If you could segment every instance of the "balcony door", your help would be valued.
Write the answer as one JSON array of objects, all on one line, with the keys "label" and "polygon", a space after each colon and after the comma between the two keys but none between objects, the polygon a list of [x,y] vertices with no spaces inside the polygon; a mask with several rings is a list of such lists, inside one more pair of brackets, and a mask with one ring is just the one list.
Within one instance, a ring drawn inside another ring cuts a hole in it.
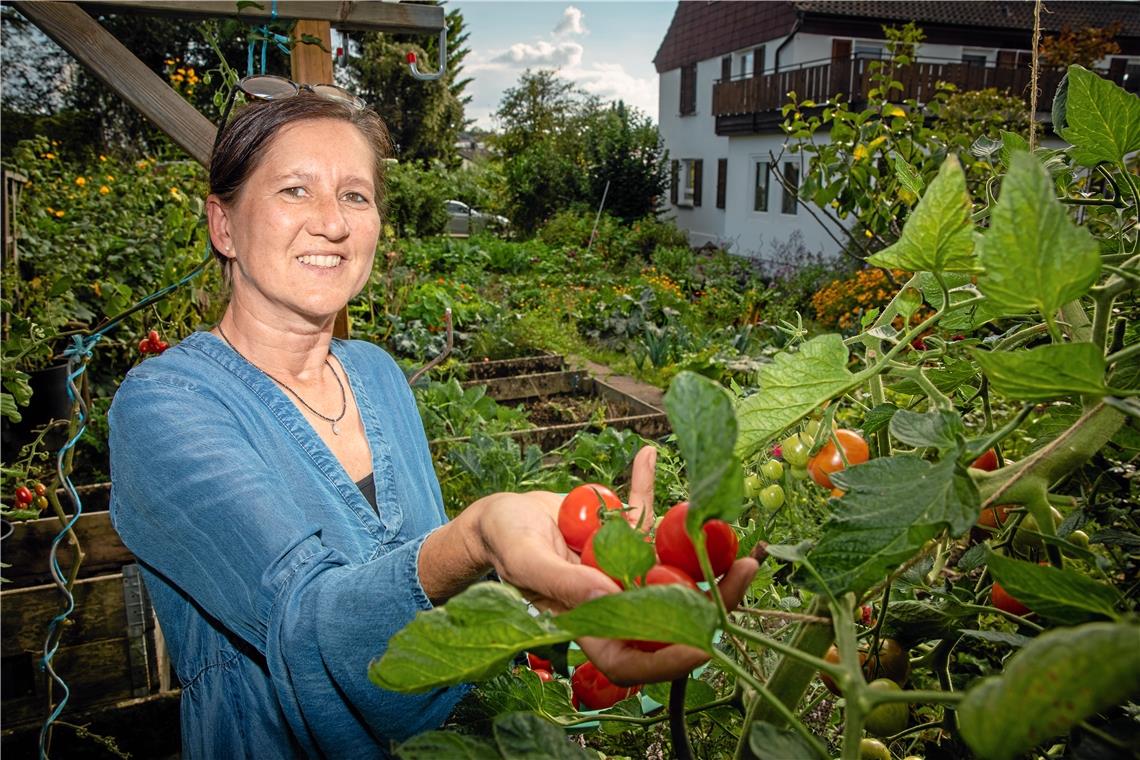
[{"label": "balcony door", "polygon": [[830,71],[829,95],[833,96],[843,92],[850,96],[853,90],[851,76],[852,39],[833,39],[832,43]]}]

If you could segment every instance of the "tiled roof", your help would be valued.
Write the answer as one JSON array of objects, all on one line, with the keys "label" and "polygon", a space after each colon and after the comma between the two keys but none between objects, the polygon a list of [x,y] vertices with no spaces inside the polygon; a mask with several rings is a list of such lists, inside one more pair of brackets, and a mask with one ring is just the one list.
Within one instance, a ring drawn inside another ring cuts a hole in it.
[{"label": "tiled roof", "polygon": [[[856,19],[862,22],[917,22],[920,26],[952,29],[1019,32],[1032,30],[1034,3],[1030,0],[898,0],[800,0],[796,2],[709,0],[684,0],[679,2],[670,26],[653,61],[659,73],[690,63],[711,58],[785,36],[792,30],[799,15],[807,19]],[[1140,2],[1116,1],[1054,0],[1043,5],[1042,27],[1045,32],[1056,32],[1063,28],[1106,27],[1116,21],[1122,26],[1117,40],[1140,40]]]}]

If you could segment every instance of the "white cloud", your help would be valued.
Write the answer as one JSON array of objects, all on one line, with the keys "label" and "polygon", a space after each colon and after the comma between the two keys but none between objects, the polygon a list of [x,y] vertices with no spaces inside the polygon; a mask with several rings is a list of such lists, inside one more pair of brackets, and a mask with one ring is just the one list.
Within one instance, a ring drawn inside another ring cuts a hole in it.
[{"label": "white cloud", "polygon": [[628,105],[638,108],[655,121],[657,117],[658,99],[658,84],[656,80],[639,78],[630,75],[621,64],[600,62],[591,66],[580,68],[575,67],[558,72],[563,76],[573,82],[587,92],[609,101],[622,100]]},{"label": "white cloud", "polygon": [[490,63],[508,63],[526,67],[536,66],[547,67],[575,66],[581,62],[584,47],[577,42],[567,41],[555,43],[540,40],[533,43],[519,42],[490,59]]},{"label": "white cloud", "polygon": [[568,35],[577,35],[588,34],[588,30],[583,23],[583,14],[581,10],[571,5],[565,9],[562,18],[553,30],[553,34],[557,36]]}]

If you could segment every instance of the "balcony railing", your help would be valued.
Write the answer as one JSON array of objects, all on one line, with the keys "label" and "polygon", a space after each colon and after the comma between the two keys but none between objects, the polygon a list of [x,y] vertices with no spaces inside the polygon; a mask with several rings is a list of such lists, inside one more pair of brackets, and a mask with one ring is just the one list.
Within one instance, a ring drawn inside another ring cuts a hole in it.
[{"label": "balcony railing", "polygon": [[[857,56],[847,59],[836,59],[817,64],[804,64],[799,67],[757,77],[718,82],[714,85],[712,112],[715,117],[729,117],[778,111],[788,100],[788,93],[794,91],[800,100],[808,99],[821,103],[841,93],[853,104],[865,102],[873,85],[871,63],[875,60]],[[952,83],[960,90],[976,91],[992,87],[1028,98],[1031,71],[1028,66],[985,66],[977,63],[921,61],[896,70],[894,78],[903,84],[902,92],[892,92],[892,99],[914,99],[921,103],[929,102],[934,96],[938,81]],[[1038,109],[1048,110],[1063,74],[1059,71],[1042,71],[1039,75]]]}]

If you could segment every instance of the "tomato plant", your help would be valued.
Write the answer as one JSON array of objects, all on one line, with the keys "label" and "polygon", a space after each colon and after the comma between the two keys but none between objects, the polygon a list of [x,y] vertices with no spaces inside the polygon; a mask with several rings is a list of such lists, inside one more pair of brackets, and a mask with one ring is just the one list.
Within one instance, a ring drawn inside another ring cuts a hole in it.
[{"label": "tomato plant", "polygon": [[[697,590],[698,586],[691,576],[678,568],[663,564],[658,564],[651,568],[646,574],[644,581],[645,586],[656,585],[664,585],[677,584]],[[668,646],[668,642],[661,642],[638,640],[631,641],[633,646],[644,651],[656,651]]]},{"label": "tomato plant", "polygon": [[575,706],[581,705],[590,710],[604,710],[631,696],[640,690],[641,686],[621,687],[614,684],[591,662],[587,661],[575,669],[571,677],[571,684]]},{"label": "tomato plant", "polygon": [[600,513],[605,510],[619,510],[623,507],[619,498],[608,488],[602,485],[590,483],[579,486],[570,491],[561,503],[558,518],[558,527],[567,544],[573,551],[581,553],[588,539],[599,529],[601,523]]},{"label": "tomato plant", "polygon": [[808,464],[808,470],[813,480],[819,485],[830,490],[834,487],[830,475],[843,470],[846,466],[860,464],[867,461],[869,457],[869,448],[863,437],[853,430],[839,429],[834,432],[833,438],[826,443],[816,455],[812,456]]},{"label": "tomato plant", "polygon": [[[657,529],[655,538],[657,554],[663,564],[674,566],[693,578],[704,578],[694,544],[687,531],[686,524],[689,507],[688,503],[682,502],[671,508],[666,514]],[[710,520],[701,527],[705,536],[706,548],[714,576],[719,577],[725,573],[737,556],[738,538],[730,525],[722,520]]]},{"label": "tomato plant", "polygon": [[991,590],[991,597],[993,606],[998,609],[1011,614],[1019,616],[1025,616],[1032,611],[1020,602],[1006,591],[999,582],[995,582]]}]

